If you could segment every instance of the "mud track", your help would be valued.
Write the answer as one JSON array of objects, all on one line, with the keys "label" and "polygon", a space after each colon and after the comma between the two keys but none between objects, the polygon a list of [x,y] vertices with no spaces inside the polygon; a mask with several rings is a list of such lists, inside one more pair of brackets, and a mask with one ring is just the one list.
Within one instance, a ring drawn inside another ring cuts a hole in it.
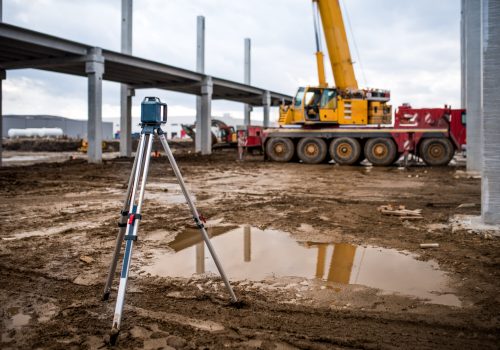
[{"label": "mud track", "polygon": [[[448,222],[456,214],[480,214],[480,180],[467,177],[457,167],[400,169],[395,168],[339,167],[328,164],[314,166],[264,162],[257,157],[236,163],[234,153],[222,150],[207,158],[177,151],[176,157],[190,189],[196,195],[198,208],[208,218],[232,224],[284,230],[300,241],[347,243],[385,247],[416,253],[422,261],[433,260],[450,276],[450,289],[461,301],[461,307],[434,304],[407,296],[384,293],[372,288],[354,285],[337,286],[335,291],[301,285],[302,278],[270,278],[264,281],[233,281],[236,293],[243,301],[238,307],[228,304],[229,297],[217,277],[200,275],[189,278],[163,278],[140,273],[139,265],[147,264],[150,251],[166,244],[148,238],[152,232],[161,230],[172,237],[192,223],[185,205],[161,200],[165,190],[155,185],[175,182],[164,157],[152,161],[149,192],[159,194],[146,201],[128,291],[122,331],[115,349],[158,348],[329,349],[333,348],[386,349],[401,348],[422,349],[499,348],[499,240],[491,235],[477,234],[454,228]],[[0,169],[0,276],[1,348],[87,349],[108,348],[106,340],[111,324],[116,293],[114,288],[110,302],[101,302],[100,298],[117,230],[116,223],[132,162],[126,159],[116,159],[97,166],[80,161]],[[403,205],[410,209],[422,209],[423,219],[410,222],[381,214],[376,209],[383,204]],[[421,250],[418,243],[432,241],[440,244],[439,249]]]}]

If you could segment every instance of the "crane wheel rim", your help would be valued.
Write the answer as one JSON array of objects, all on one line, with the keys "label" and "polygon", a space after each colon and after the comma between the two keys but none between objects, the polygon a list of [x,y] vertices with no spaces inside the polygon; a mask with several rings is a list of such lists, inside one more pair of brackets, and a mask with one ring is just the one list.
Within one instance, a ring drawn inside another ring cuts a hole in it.
[{"label": "crane wheel rim", "polygon": [[307,156],[314,157],[318,155],[319,153],[319,149],[318,144],[310,142],[312,143],[307,143],[304,148],[304,152]]},{"label": "crane wheel rim", "polygon": [[284,154],[286,150],[286,145],[285,147],[284,143],[278,143],[274,145],[273,150],[276,153],[274,154],[280,155]]},{"label": "crane wheel rim", "polygon": [[337,145],[336,152],[339,157],[344,158],[350,158],[353,152],[353,146],[346,142],[344,142]]},{"label": "crane wheel rim", "polygon": [[435,160],[440,160],[444,157],[446,152],[445,147],[441,144],[437,143],[433,143],[435,144],[431,144],[427,152],[429,156],[430,157]]},{"label": "crane wheel rim", "polygon": [[374,157],[381,159],[387,156],[388,152],[389,154],[389,150],[388,148],[385,144],[381,143],[377,143],[373,146],[372,151],[372,153]]}]

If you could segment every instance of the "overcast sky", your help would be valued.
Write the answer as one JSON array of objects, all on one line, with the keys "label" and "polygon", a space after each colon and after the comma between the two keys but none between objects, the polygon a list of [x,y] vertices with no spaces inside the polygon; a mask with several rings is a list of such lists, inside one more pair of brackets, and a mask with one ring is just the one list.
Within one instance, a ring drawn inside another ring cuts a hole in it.
[{"label": "overcast sky", "polygon": [[[243,78],[243,39],[252,38],[252,85],[283,93],[294,95],[299,85],[315,85],[317,81],[311,0],[135,0],[133,22],[133,55],[188,69],[195,69],[196,53],[196,16],[203,15],[206,19],[206,74],[241,82]],[[390,89],[394,107],[406,101],[417,107],[439,107],[447,103],[458,108],[460,101],[460,38],[459,34],[460,0],[340,0],[347,10],[359,54],[355,50],[351,33],[344,14],[359,86]],[[3,20],[7,23],[116,51],[120,51],[120,34],[121,0],[3,0]],[[7,71],[7,79],[3,85],[3,114],[51,114],[74,118],[85,119],[87,112],[86,98],[87,87],[85,78],[33,70]],[[133,114],[138,117],[140,100],[146,95],[155,95],[168,102],[170,115],[186,116],[195,114],[195,100],[193,96],[159,90],[142,90],[135,93]],[[104,82],[103,118],[119,117],[119,84]],[[238,103],[214,101],[212,107],[214,116],[230,113],[233,117],[242,117],[243,106]],[[262,119],[262,109],[256,108],[251,117]],[[327,76],[329,83],[334,83],[327,61]],[[277,109],[273,108],[272,119],[277,120]]]}]

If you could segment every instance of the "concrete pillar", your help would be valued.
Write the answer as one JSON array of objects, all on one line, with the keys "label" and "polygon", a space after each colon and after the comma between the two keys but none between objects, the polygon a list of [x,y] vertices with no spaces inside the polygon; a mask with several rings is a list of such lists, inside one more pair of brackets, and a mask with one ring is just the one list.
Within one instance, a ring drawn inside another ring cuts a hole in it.
[{"label": "concrete pillar", "polygon": [[[202,16],[197,16],[197,48],[196,67],[196,71],[200,73],[204,73],[205,69],[205,18]],[[201,101],[201,97],[197,95],[196,100],[196,121],[197,131],[195,135],[195,152],[202,152],[202,135],[198,131],[199,127],[202,123]]]},{"label": "concrete pillar", "polygon": [[[134,95],[134,91],[125,84],[121,84],[120,91],[120,156],[130,157],[132,152],[131,127],[131,121],[132,117],[131,113],[132,109],[132,98]],[[121,52],[127,54],[132,54],[132,22],[133,0],[122,0],[121,40]]]},{"label": "concrete pillar", "polygon": [[481,21],[482,33],[481,41],[482,63],[482,181],[482,219],[485,224],[500,225],[500,97],[500,1],[494,0],[481,0]]},{"label": "concrete pillar", "polygon": [[465,107],[467,111],[467,171],[478,172],[481,170],[481,109],[480,111],[481,103],[481,63],[480,30],[481,26],[480,11],[481,2],[477,0],[464,0],[463,4],[464,22],[464,36],[465,48],[464,52],[465,58],[465,84],[464,89]]},{"label": "concrete pillar", "polygon": [[[245,38],[244,41],[244,83],[250,85],[251,83],[251,41],[249,38]],[[251,124],[251,116],[252,106],[245,103],[244,108],[244,125],[247,126]]]},{"label": "concrete pillar", "polygon": [[102,49],[95,47],[89,50],[86,63],[86,72],[88,76],[88,149],[87,153],[89,162],[94,163],[100,163],[102,160],[102,79],[104,71],[104,58],[102,55]]},{"label": "concrete pillar", "polygon": [[461,49],[460,53],[461,63],[461,103],[460,108],[466,109],[466,55],[465,36],[465,8],[466,0],[461,0],[461,8],[460,31],[460,35]]},{"label": "concrete pillar", "polygon": [[[3,100],[2,102],[3,97],[2,86],[3,81],[6,77],[6,73],[5,70],[0,70],[0,168],[2,165],[2,161],[3,141],[3,115],[2,108]],[[1,0],[0,0],[0,4],[1,4]]]},{"label": "concrete pillar", "polygon": [[200,111],[201,119],[200,123],[196,127],[196,135],[200,134],[201,155],[207,155],[211,154],[212,148],[211,118],[211,106],[213,89],[213,85],[212,78],[208,76],[204,78],[201,88],[201,106]]},{"label": "concrete pillar", "polygon": [[265,128],[269,127],[270,114],[271,96],[269,91],[265,91],[263,95],[263,125]]},{"label": "concrete pillar", "polygon": [[130,88],[125,84],[120,84],[120,107],[121,111],[120,118],[120,156],[125,157],[130,157],[132,153],[132,141],[131,137],[132,129],[132,98],[135,94],[135,90]]}]

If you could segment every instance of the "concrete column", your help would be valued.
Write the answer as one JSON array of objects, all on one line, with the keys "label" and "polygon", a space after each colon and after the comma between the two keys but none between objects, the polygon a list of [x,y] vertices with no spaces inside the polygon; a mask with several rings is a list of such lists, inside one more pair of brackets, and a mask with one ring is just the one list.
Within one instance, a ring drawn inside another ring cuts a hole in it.
[{"label": "concrete column", "polygon": [[120,108],[121,112],[120,117],[120,156],[125,157],[130,157],[132,153],[132,141],[131,137],[132,129],[132,98],[135,94],[135,90],[130,88],[125,84],[120,84]]},{"label": "concrete column", "polygon": [[102,79],[104,71],[104,58],[102,55],[102,49],[95,47],[89,50],[86,63],[86,72],[88,76],[88,149],[87,153],[89,162],[94,163],[100,163],[102,160]]},{"label": "concrete column", "polygon": [[[197,16],[197,48],[196,67],[196,71],[200,73],[205,73],[205,18],[202,16]],[[202,152],[202,135],[198,131],[199,127],[202,123],[201,101],[201,97],[197,95],[196,100],[196,121],[197,131],[195,135],[195,152]]]},{"label": "concrete column", "polygon": [[[132,117],[131,113],[132,109],[132,98],[134,95],[134,91],[125,84],[121,84],[120,91],[120,156],[130,157],[132,152],[131,127],[131,121]],[[122,0],[121,40],[121,52],[127,54],[132,54],[132,24],[133,0]]]},{"label": "concrete column", "polygon": [[[2,161],[3,141],[3,110],[2,112],[3,98],[2,85],[3,81],[6,77],[6,73],[5,70],[0,70],[0,168],[2,165]],[[0,4],[1,4],[1,0],[0,0]]]},{"label": "concrete column", "polygon": [[480,109],[481,105],[481,79],[480,81],[481,68],[480,27],[481,29],[480,14],[480,10],[481,2],[477,0],[464,0],[462,10],[464,14],[465,68],[465,83],[464,90],[465,106],[467,114],[467,171],[479,172],[481,169],[481,136],[480,132],[481,128],[481,113]]},{"label": "concrete column", "polygon": [[204,78],[201,89],[201,107],[200,109],[201,121],[196,127],[196,135],[200,134],[201,155],[207,155],[211,154],[212,148],[211,118],[211,106],[213,89],[213,85],[212,78],[208,76]]},{"label": "concrete column", "polygon": [[265,91],[263,95],[263,125],[265,128],[269,127],[270,114],[271,96],[269,91]]},{"label": "concrete column", "polygon": [[[244,83],[250,85],[251,83],[251,41],[249,38],[245,38],[244,41]],[[245,103],[244,108],[244,125],[247,126],[251,124],[251,116],[252,106]]]},{"label": "concrete column", "polygon": [[482,63],[482,185],[482,219],[485,224],[500,225],[500,97],[500,2],[496,0],[481,0],[481,20],[482,34],[481,41]]},{"label": "concrete column", "polygon": [[465,34],[465,8],[466,0],[461,0],[461,8],[460,31],[460,35],[461,49],[460,53],[461,61],[461,103],[460,108],[466,109],[466,72],[466,57]]}]

